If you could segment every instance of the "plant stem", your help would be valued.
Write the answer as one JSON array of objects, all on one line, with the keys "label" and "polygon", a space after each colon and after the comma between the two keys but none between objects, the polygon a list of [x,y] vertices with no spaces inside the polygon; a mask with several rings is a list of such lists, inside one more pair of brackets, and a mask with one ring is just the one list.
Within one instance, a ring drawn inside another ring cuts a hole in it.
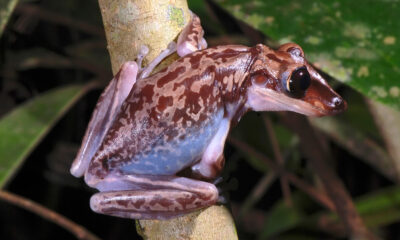
[{"label": "plant stem", "polygon": [[69,231],[73,234],[79,239],[92,240],[101,240],[98,237],[83,227],[73,222],[67,218],[41,205],[23,197],[16,195],[6,191],[0,191],[0,199],[8,202],[14,205],[18,206],[36,214],[50,221],[55,223],[65,229]]}]

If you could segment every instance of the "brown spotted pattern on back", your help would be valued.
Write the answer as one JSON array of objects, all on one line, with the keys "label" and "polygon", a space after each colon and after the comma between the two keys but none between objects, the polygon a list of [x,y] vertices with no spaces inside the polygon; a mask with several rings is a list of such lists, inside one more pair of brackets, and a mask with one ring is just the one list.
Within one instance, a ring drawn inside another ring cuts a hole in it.
[{"label": "brown spotted pattern on back", "polygon": [[[249,74],[249,70],[260,50],[255,47],[251,48],[243,46],[232,46],[228,45],[207,49],[193,53],[173,63],[166,69],[145,79],[138,80],[122,107],[112,126],[105,137],[103,142],[93,159],[89,168],[89,173],[100,178],[105,176],[110,171],[118,170],[123,166],[133,162],[140,162],[141,158],[137,158],[156,151],[160,154],[160,161],[165,154],[172,151],[179,151],[179,149],[171,149],[167,142],[183,140],[194,134],[201,133],[208,126],[214,124],[214,119],[218,112],[224,111],[224,117],[234,114],[238,110],[238,106],[242,106],[245,100],[243,83]],[[182,168],[198,160],[202,156],[196,155],[183,164]]]}]

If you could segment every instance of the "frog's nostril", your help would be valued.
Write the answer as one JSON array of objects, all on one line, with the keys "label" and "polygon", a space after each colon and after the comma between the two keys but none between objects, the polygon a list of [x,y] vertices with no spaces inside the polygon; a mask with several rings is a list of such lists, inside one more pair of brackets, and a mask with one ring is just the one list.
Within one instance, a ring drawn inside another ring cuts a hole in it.
[{"label": "frog's nostril", "polygon": [[333,100],[334,106],[337,107],[341,105],[343,101],[341,101],[343,100],[337,97],[336,96]]},{"label": "frog's nostril", "polygon": [[332,100],[333,106],[335,110],[342,111],[346,109],[347,108],[347,104],[346,103],[341,97],[334,97]]}]

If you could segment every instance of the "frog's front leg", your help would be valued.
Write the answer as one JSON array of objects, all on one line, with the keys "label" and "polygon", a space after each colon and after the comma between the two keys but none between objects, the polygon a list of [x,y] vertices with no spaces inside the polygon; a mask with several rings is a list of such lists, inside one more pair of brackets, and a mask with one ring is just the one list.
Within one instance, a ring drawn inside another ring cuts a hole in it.
[{"label": "frog's front leg", "polygon": [[230,128],[230,119],[224,118],[221,122],[217,132],[214,136],[204,152],[200,162],[195,165],[191,168],[195,176],[198,175],[203,178],[209,179],[213,179],[217,177],[220,173],[224,165],[224,157],[223,153],[225,142],[229,132]]},{"label": "frog's front leg", "polygon": [[109,176],[99,183],[97,187],[101,192],[93,195],[90,201],[90,205],[93,211],[104,214],[126,218],[141,219],[167,219],[179,216],[195,210],[215,204],[218,199],[218,191],[213,184],[205,182],[182,177],[170,176],[125,175],[127,176]]}]

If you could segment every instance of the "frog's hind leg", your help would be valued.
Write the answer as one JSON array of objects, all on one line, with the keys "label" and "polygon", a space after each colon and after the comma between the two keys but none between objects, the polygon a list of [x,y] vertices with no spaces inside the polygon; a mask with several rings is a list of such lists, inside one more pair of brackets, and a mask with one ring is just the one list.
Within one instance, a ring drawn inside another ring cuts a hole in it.
[{"label": "frog's hind leg", "polygon": [[120,70],[105,89],[100,97],[94,110],[79,151],[74,161],[70,171],[74,176],[79,177],[83,175],[89,164],[89,163],[111,125],[121,106],[127,96],[135,83],[138,71],[138,66],[136,62],[130,61],[123,64]]},{"label": "frog's hind leg", "polygon": [[149,50],[146,46],[142,46],[137,57],[137,63],[133,61],[129,61],[124,63],[119,71],[104,90],[98,101],[89,123],[79,151],[73,163],[70,171],[74,176],[79,177],[83,175],[87,168],[95,153],[100,146],[104,137],[111,125],[120,109],[122,104],[130,92],[137,79],[147,77],[160,62],[176,50],[176,44],[172,41],[166,50],[162,51],[146,68],[142,68],[142,62],[145,56],[148,54]]},{"label": "frog's hind leg", "polygon": [[102,192],[96,194],[92,196],[90,203],[92,210],[99,213],[126,218],[139,219],[167,219],[179,216],[195,210],[215,204],[218,199],[218,191],[216,187],[210,183],[182,177],[170,176],[146,176],[130,175],[128,176],[119,176],[123,179],[111,177],[100,183],[98,187]]}]

